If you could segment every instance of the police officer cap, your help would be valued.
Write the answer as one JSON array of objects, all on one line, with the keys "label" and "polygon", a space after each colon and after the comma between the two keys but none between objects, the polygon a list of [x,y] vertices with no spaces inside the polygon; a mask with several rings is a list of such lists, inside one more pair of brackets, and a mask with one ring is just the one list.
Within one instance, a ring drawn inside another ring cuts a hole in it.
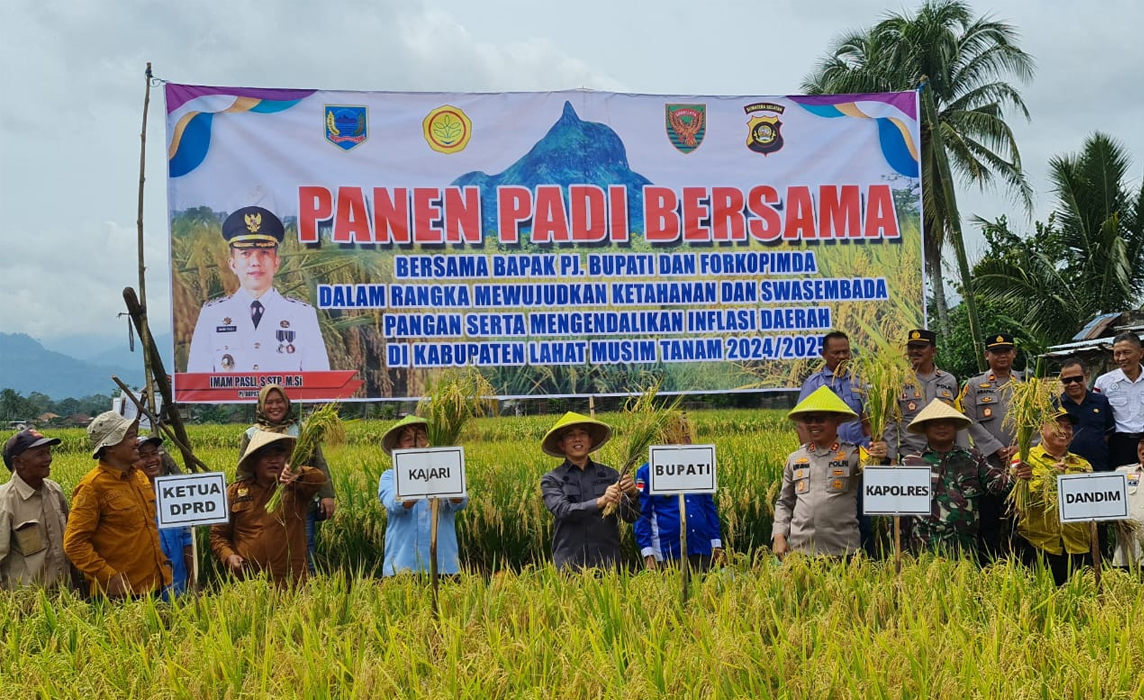
[{"label": "police officer cap", "polygon": [[1015,347],[1014,337],[1010,334],[1004,333],[999,333],[985,337],[986,350],[1008,350]]},{"label": "police officer cap", "polygon": [[920,344],[927,343],[936,346],[936,333],[932,331],[924,329],[913,329],[908,332],[907,339],[907,345],[914,344]]},{"label": "police officer cap", "polygon": [[285,231],[282,222],[275,214],[264,208],[256,206],[248,206],[239,209],[229,215],[223,223],[222,235],[232,248],[276,248],[283,240]]}]

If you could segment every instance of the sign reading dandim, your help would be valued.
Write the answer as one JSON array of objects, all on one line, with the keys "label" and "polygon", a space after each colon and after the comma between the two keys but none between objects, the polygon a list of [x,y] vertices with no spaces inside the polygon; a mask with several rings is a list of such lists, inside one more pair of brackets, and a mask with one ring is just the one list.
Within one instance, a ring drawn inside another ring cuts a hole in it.
[{"label": "sign reading dandim", "polygon": [[1098,473],[1090,474],[1057,475],[1059,516],[1062,523],[1088,521],[1122,520],[1129,518],[1127,474],[1123,473]]},{"label": "sign reading dandim", "polygon": [[653,96],[584,91],[498,94],[349,92],[166,84],[176,401],[254,402],[261,387],[274,381],[302,400],[408,399],[448,368],[478,367],[501,397],[627,394],[651,371],[677,392],[706,393],[786,388],[802,364],[819,358],[822,334],[845,326],[857,347],[882,345],[923,322],[918,105],[915,92],[836,96]]}]

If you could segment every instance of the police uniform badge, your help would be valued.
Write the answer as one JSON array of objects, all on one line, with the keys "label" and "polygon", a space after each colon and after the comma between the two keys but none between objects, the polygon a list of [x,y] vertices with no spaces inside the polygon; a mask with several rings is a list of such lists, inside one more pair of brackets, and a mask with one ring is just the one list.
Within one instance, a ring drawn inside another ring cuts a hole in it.
[{"label": "police uniform badge", "polygon": [[809,479],[804,479],[797,482],[796,488],[796,493],[805,493],[809,491]]},{"label": "police uniform badge", "polygon": [[751,151],[767,155],[778,151],[783,147],[784,141],[781,131],[782,123],[778,117],[786,110],[784,106],[772,103],[754,103],[744,107],[745,113],[750,117],[747,123],[748,127],[748,135],[745,143]]},{"label": "police uniform badge", "polygon": [[916,403],[912,401],[910,401],[907,405],[907,410],[911,412],[912,412],[916,411],[917,407]]}]

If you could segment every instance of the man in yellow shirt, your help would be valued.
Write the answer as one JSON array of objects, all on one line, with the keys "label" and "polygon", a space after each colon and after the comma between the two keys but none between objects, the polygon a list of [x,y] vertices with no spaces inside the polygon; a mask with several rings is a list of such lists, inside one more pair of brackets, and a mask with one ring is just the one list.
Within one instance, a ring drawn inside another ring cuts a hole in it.
[{"label": "man in yellow shirt", "polygon": [[73,493],[71,510],[64,536],[64,550],[76,568],[84,574],[93,595],[103,591],[108,597],[118,598],[157,593],[172,581],[171,566],[161,548],[156,521],[155,494],[146,476],[134,466],[139,457],[136,441],[138,424],[110,410],[95,418],[87,429],[92,456],[100,462],[79,482]]},{"label": "man in yellow shirt", "polygon": [[1061,523],[1055,499],[1046,498],[1047,480],[1054,480],[1058,474],[1072,474],[1093,472],[1092,467],[1086,460],[1068,451],[1073,435],[1073,427],[1077,420],[1075,416],[1061,409],[1055,415],[1053,420],[1045,422],[1041,430],[1041,443],[1032,448],[1026,461],[1033,474],[1029,482],[1030,498],[1024,510],[1018,514],[1018,528],[1023,561],[1031,567],[1040,561],[1049,567],[1058,586],[1067,581],[1071,571],[1090,563],[1091,539],[1089,523]]}]

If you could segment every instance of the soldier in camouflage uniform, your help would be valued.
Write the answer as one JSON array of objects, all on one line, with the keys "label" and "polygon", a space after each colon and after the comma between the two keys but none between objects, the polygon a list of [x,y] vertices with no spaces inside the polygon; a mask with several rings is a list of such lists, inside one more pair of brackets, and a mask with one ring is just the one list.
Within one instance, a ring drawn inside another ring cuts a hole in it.
[{"label": "soldier in camouflage uniform", "polygon": [[[912,434],[925,436],[926,446],[922,451],[903,460],[905,466],[926,466],[930,467],[933,496],[930,516],[907,519],[907,543],[914,552],[932,550],[954,554],[975,552],[979,523],[979,499],[986,494],[1005,495],[1011,487],[1015,474],[989,463],[977,449],[961,447],[955,444],[957,433],[971,425],[970,419],[940,400],[935,399],[919,413],[907,428]],[[1029,477],[1028,469],[1015,476]]]}]

